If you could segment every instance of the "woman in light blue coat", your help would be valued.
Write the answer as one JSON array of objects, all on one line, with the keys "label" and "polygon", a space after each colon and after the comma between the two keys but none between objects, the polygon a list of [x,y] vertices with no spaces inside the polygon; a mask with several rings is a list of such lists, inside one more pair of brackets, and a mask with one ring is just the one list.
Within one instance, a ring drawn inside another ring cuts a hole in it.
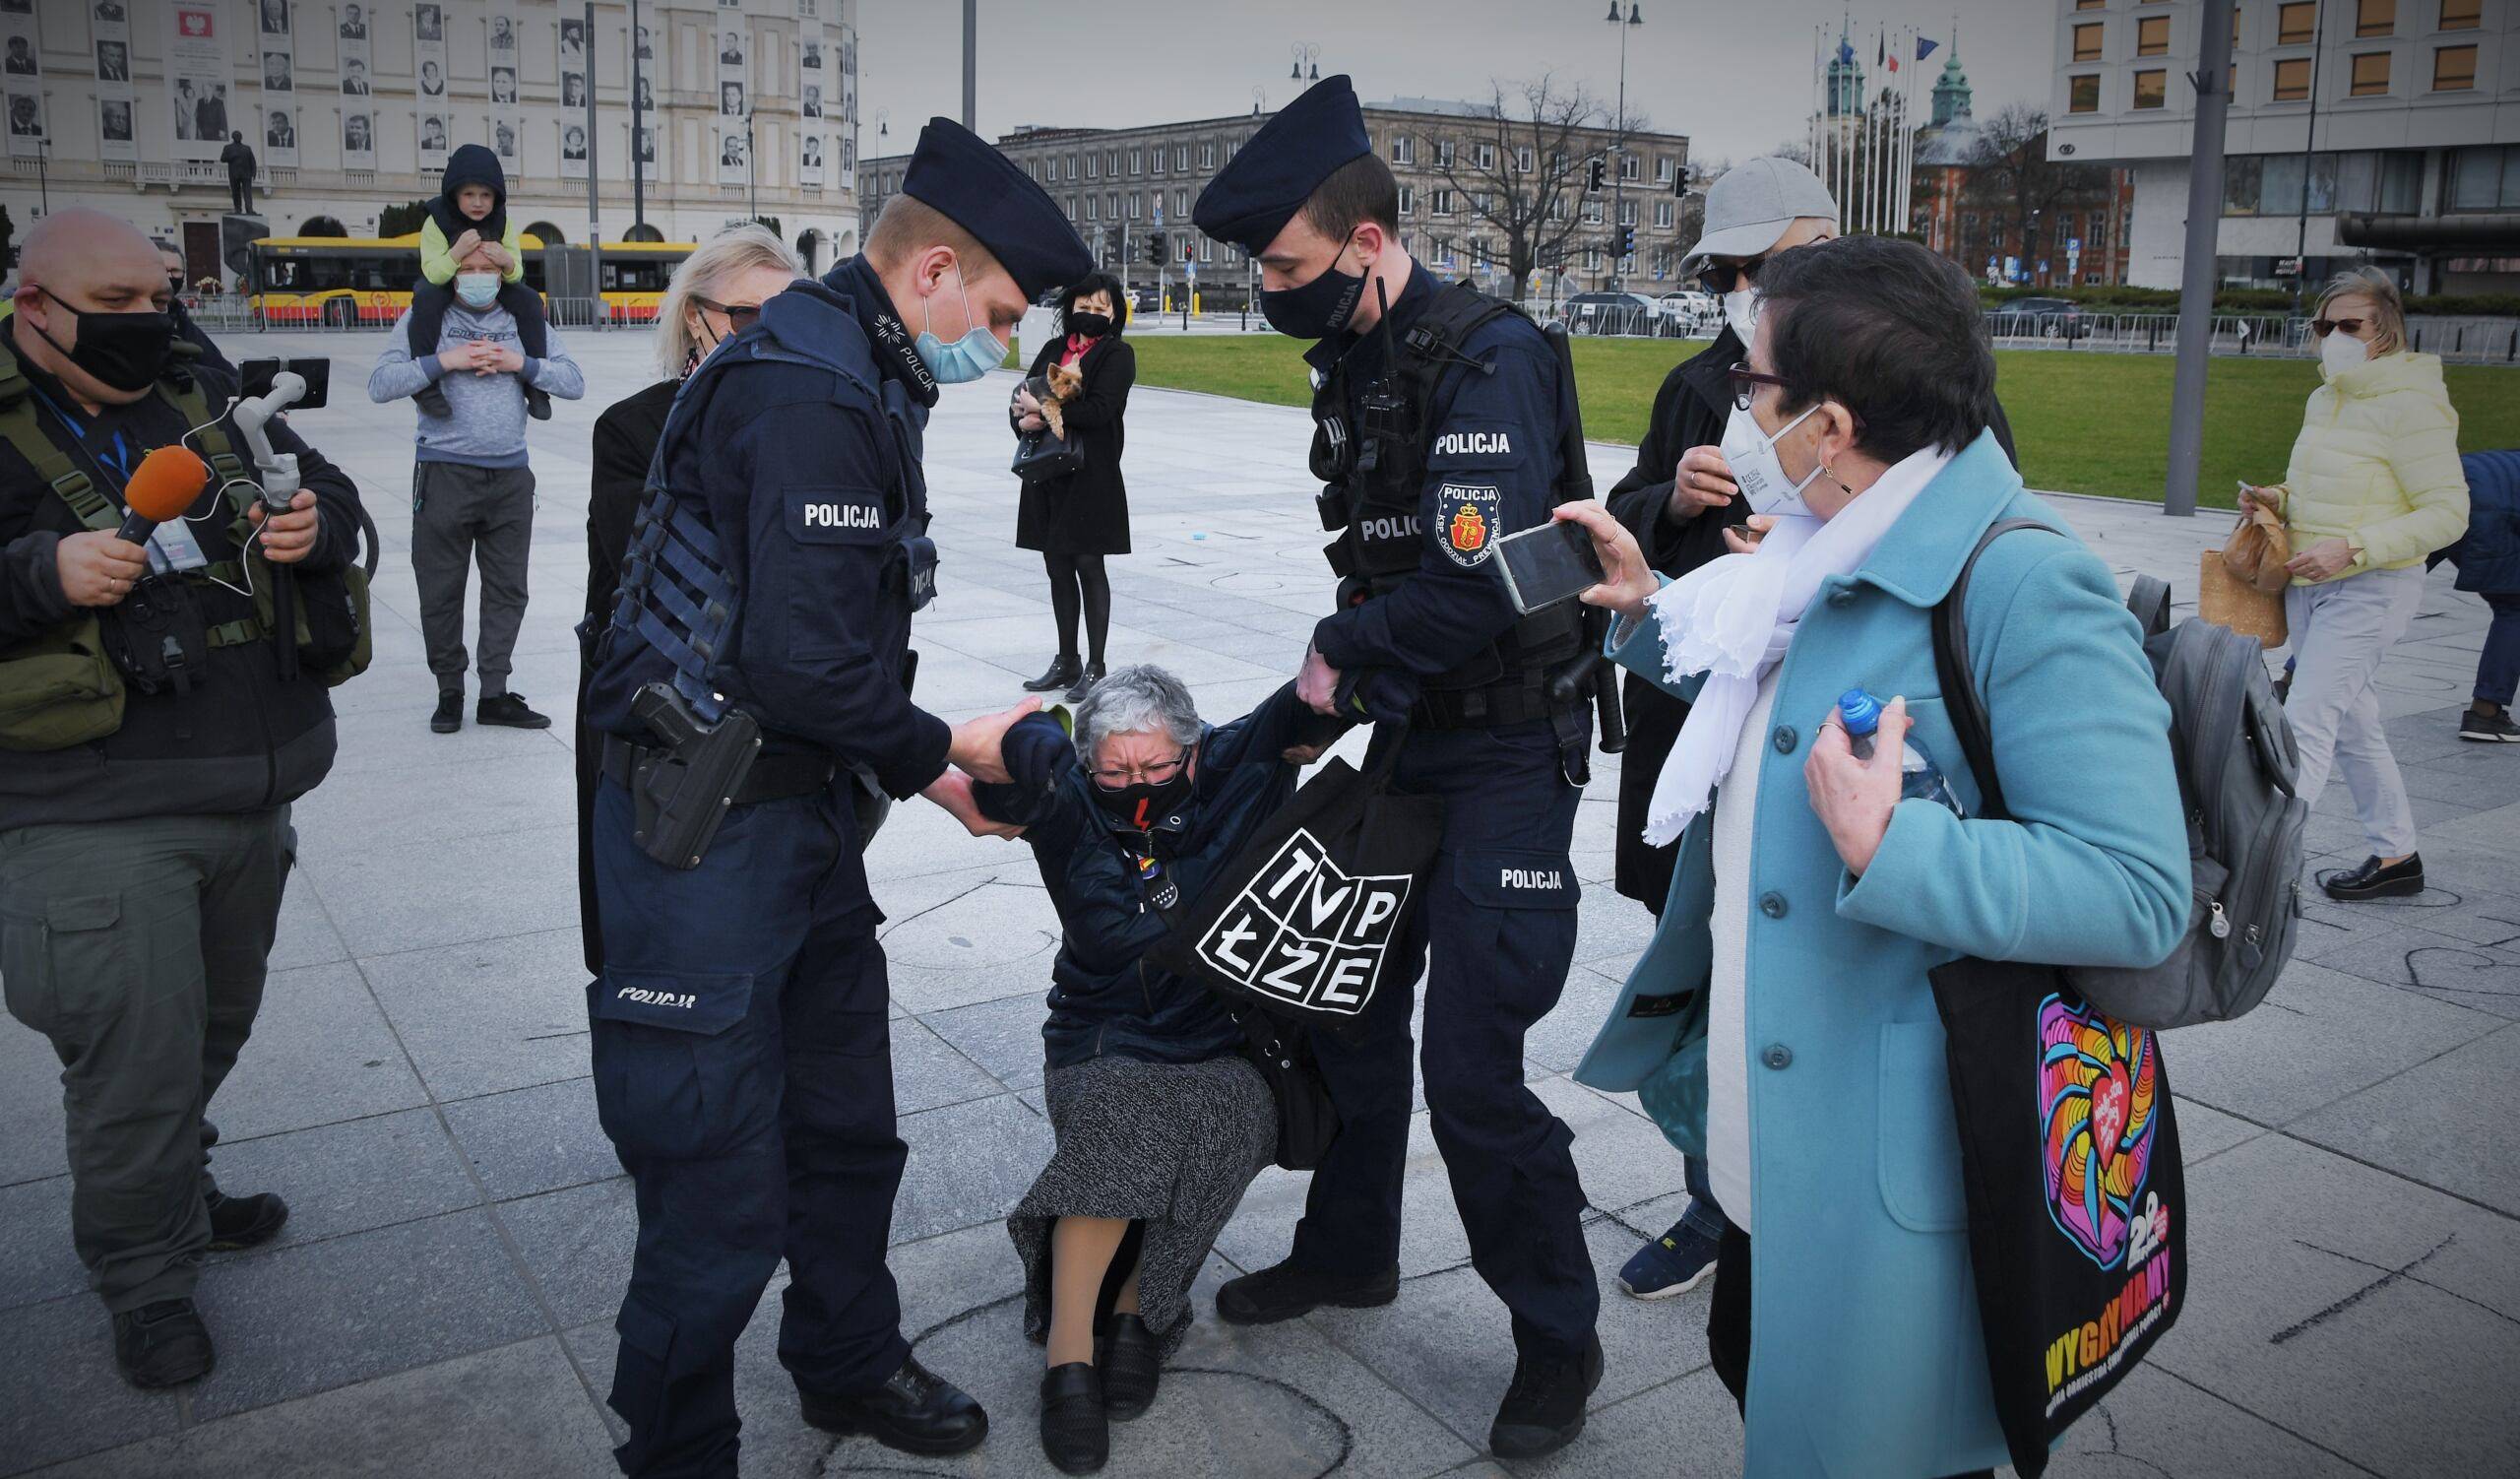
[{"label": "woman in light blue coat", "polygon": [[[1719,1256],[1709,1354],[1743,1408],[1747,1474],[1939,1479],[2003,1463],[1973,1283],[1945,1044],[1927,972],[1961,955],[2048,964],[2148,966],[2168,954],[2189,915],[2188,852],[2168,740],[2169,715],[2108,568],[2069,534],[2016,531],[1989,544],[1965,596],[1970,667],[1986,705],[2011,821],[1975,819],[1978,795],[1938,692],[1927,622],[1985,530],[2000,518],[2068,526],[2024,487],[1984,422],[1994,376],[1972,287],[1955,266],[1909,242],[1858,236],[1777,257],[1762,274],[1758,325],[1723,448],[1741,494],[1759,515],[1730,556],[1664,586],[1621,527],[1590,503],[1560,510],[1590,530],[1608,576],[1584,599],[1617,611],[1613,660],[1694,702],[1688,723],[1658,780],[1646,840],[1681,839],[1680,860],[1658,933],[1575,1076],[1596,1088],[1635,1092],[1681,1151],[1707,1157],[1717,1195],[1737,1224]],[[1837,700],[1858,686],[1890,701],[1870,760],[1856,757]],[[1965,812],[1902,794],[1902,751],[1915,747],[1940,767]]]}]

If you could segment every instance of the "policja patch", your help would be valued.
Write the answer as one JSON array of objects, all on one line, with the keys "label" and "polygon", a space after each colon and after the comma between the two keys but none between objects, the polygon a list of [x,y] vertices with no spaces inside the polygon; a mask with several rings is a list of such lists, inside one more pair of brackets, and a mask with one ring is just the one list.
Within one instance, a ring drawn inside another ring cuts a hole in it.
[{"label": "policja patch", "polygon": [[1487,555],[1498,533],[1496,525],[1501,499],[1498,485],[1444,482],[1439,487],[1436,502],[1437,537],[1446,553],[1458,564],[1468,568],[1479,565]]}]

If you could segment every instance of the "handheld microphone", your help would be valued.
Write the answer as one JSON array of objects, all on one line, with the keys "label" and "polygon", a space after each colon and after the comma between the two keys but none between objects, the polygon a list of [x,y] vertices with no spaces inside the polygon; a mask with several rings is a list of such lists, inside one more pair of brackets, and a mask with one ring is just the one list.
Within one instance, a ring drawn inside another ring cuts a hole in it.
[{"label": "handheld microphone", "polygon": [[124,493],[129,512],[116,534],[117,539],[145,547],[156,525],[178,518],[199,498],[211,476],[209,467],[196,453],[177,444],[149,452],[127,482]]}]

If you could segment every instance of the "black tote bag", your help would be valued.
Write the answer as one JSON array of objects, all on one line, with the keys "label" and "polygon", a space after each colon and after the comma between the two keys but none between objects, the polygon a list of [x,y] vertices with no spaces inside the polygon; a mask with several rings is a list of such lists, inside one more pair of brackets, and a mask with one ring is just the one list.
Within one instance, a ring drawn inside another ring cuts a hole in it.
[{"label": "black tote bag", "polygon": [[[1944,1028],[1968,1213],[1968,1235],[1994,1403],[2014,1468],[2026,1479],[2042,1474],[2055,1440],[2113,1387],[2173,1326],[2186,1301],[2188,1204],[2172,1091],[2157,1033],[2110,1017],[2082,999],[2057,967],[1963,958],[1929,973]],[[1984,705],[1971,680],[1961,604],[1969,575],[1967,567],[1934,615],[1934,654],[1944,701],[1982,794],[1981,817],[2008,819]]]},{"label": "black tote bag", "polygon": [[1166,968],[1235,999],[1253,1001],[1309,1029],[1351,1040],[1361,1031],[1362,1016],[1395,966],[1391,957],[1420,895],[1441,838],[1444,803],[1438,798],[1392,795],[1388,787],[1400,746],[1396,735],[1364,772],[1333,758],[1220,871],[1170,934],[1149,954]]}]

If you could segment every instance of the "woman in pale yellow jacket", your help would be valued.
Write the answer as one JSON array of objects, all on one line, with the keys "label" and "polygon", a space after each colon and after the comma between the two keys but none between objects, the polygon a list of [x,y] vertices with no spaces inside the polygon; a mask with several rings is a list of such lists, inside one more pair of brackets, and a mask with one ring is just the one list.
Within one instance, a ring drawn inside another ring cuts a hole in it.
[{"label": "woman in pale yellow jacket", "polygon": [[2329,896],[2347,901],[2420,893],[2426,885],[2415,821],[2401,774],[2387,743],[2373,679],[2422,603],[2426,555],[2460,539],[2469,517],[2468,489],[2456,449],[2458,418],[2448,400],[2438,357],[2407,351],[2402,303],[2396,287],[2378,271],[2365,268],[2343,273],[2325,288],[2312,328],[2318,339],[2323,385],[2311,394],[2284,485],[2242,491],[2243,512],[2279,493],[2293,550],[2286,611],[2296,671],[2286,708],[2300,752],[2300,795],[2314,804],[2334,768],[2345,774],[2372,852],[2361,866],[2320,875]]}]

